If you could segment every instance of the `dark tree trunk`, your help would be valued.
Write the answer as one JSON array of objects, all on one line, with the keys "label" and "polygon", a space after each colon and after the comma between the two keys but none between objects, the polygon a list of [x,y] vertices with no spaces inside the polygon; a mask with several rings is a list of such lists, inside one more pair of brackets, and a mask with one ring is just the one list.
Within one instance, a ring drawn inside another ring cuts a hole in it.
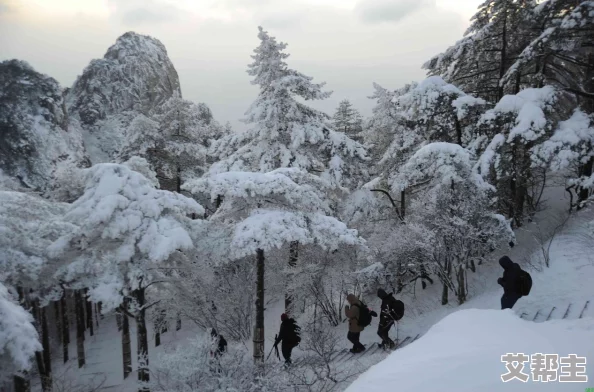
[{"label": "dark tree trunk", "polygon": [[[122,332],[122,347],[123,369],[123,378],[126,379],[132,371],[132,365],[131,342],[130,335],[129,320],[126,312],[120,311],[121,319],[121,325],[120,329]],[[125,309],[127,309],[127,302],[126,298],[121,306]]]},{"label": "dark tree trunk", "polygon": [[403,190],[401,192],[401,218],[404,219],[405,217],[406,196],[406,192],[407,191]]},{"label": "dark tree trunk", "polygon": [[[503,22],[502,41],[502,46],[500,64],[499,76],[498,83],[502,79],[505,74],[506,70],[507,56],[507,27],[508,11],[506,8]],[[498,84],[498,101],[502,99],[504,95],[504,86]]]},{"label": "dark tree trunk", "polygon": [[63,359],[64,363],[68,362],[69,356],[70,330],[69,326],[68,311],[66,296],[66,291],[64,290],[63,294],[60,300],[60,315],[62,319],[62,337]]},{"label": "dark tree trunk", "polygon": [[47,334],[47,324],[44,332],[44,317],[39,307],[39,302],[36,298],[32,304],[32,312],[39,335],[41,336],[41,340],[43,351],[39,351],[35,352],[35,357],[41,382],[42,390],[44,392],[51,392],[52,388],[51,377],[51,371],[46,370],[46,355],[45,351],[49,348],[49,338],[46,347],[45,342],[44,334]]},{"label": "dark tree trunk", "polygon": [[[594,162],[594,158],[590,158],[588,162],[580,167],[580,177],[589,177],[592,175]],[[577,209],[580,210],[584,207],[584,202],[589,198],[589,194],[590,190],[588,188],[580,187],[579,190],[579,194],[577,204]]]},{"label": "dark tree trunk", "polygon": [[88,289],[84,289],[84,297],[86,308],[86,326],[89,331],[90,336],[94,336],[93,314],[93,303],[89,300],[88,295]]},{"label": "dark tree trunk", "polygon": [[[177,315],[176,326],[176,331],[177,331],[181,330],[182,326],[182,324],[181,315],[179,314]],[[165,331],[167,331],[166,328]]]},{"label": "dark tree trunk", "polygon": [[253,334],[253,340],[254,350],[253,355],[255,363],[259,364],[264,361],[264,283],[265,261],[264,251],[261,249],[257,249],[257,280],[256,284],[257,288],[256,313],[256,323]]},{"label": "dark tree trunk", "polygon": [[95,305],[95,320],[96,326],[98,329],[99,325],[99,316],[100,312],[99,303],[98,303],[96,304]]},{"label": "dark tree trunk", "polygon": [[146,309],[143,307],[146,305],[145,290],[143,287],[135,291],[135,296],[140,310],[136,313],[137,335],[137,349],[138,371],[138,380],[141,385],[139,391],[142,392],[148,391],[148,387],[146,387],[145,383],[149,383],[150,379],[148,365],[149,367],[148,348],[148,340],[146,324]]},{"label": "dark tree trunk", "polygon": [[47,314],[46,307],[40,308],[41,320],[42,339],[43,353],[43,357],[45,373],[47,380],[49,390],[53,389],[52,388],[52,378],[51,355],[51,350],[49,332],[47,318]]},{"label": "dark tree trunk", "polygon": [[84,340],[84,327],[85,323],[84,316],[84,310],[83,301],[82,297],[81,290],[76,290],[74,294],[75,296],[75,308],[76,320],[77,342],[77,351],[78,365],[81,369],[86,363],[85,359]]},{"label": "dark tree trunk", "polygon": [[61,342],[63,337],[62,328],[62,322],[60,308],[60,302],[58,299],[57,301],[53,301],[54,313],[56,329],[56,338],[57,342]]},{"label": "dark tree trunk", "polygon": [[458,120],[457,114],[454,115],[456,134],[456,143],[461,146],[462,146],[462,128],[459,119]]},{"label": "dark tree trunk", "polygon": [[116,314],[116,320],[118,331],[121,331],[123,326],[123,316],[121,312],[119,310]]},{"label": "dark tree trunk", "polygon": [[[291,269],[296,267],[298,259],[299,251],[299,241],[293,241],[290,243],[289,254],[289,266]],[[288,315],[293,315],[294,310],[294,306],[292,306],[293,298],[291,290],[288,290],[285,295],[285,313],[290,314]]]},{"label": "dark tree trunk", "polygon": [[28,379],[28,373],[24,371],[22,375],[16,375],[13,377],[14,391],[15,392],[30,392],[30,383]]},{"label": "dark tree trunk", "polygon": [[462,305],[466,300],[467,293],[466,292],[465,274],[465,270],[461,264],[459,268],[457,275],[458,279],[458,296],[457,294],[459,305]]}]

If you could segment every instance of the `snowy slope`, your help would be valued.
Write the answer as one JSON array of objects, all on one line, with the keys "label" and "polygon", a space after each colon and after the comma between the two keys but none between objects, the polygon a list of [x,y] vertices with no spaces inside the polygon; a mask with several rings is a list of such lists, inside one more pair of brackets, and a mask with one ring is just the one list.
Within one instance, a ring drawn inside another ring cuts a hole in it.
[{"label": "snowy slope", "polygon": [[[462,392],[493,391],[582,391],[593,383],[534,382],[531,378],[527,383],[515,380],[504,383],[499,376],[507,372],[504,364],[500,362],[501,356],[507,353],[523,353],[531,355],[537,353],[566,355],[575,354],[581,357],[594,358],[594,322],[592,318],[568,321],[560,321],[538,324],[519,319],[513,311],[487,310],[472,309],[455,312],[433,326],[425,336],[413,344],[395,352],[387,359],[371,368],[348,388],[348,392],[380,392],[393,391],[410,392],[438,390]],[[594,375],[594,364],[590,362],[585,370],[590,376]],[[523,372],[530,374],[528,366]]]},{"label": "snowy slope", "polygon": [[118,38],[115,44],[109,48],[103,58],[92,60],[68,92],[66,102],[69,114],[84,129],[84,140],[92,162],[96,163],[109,161],[120,145],[126,127],[138,113],[146,114],[175,94],[181,95],[180,85],[177,73],[168,56],[165,46],[157,39],[132,32],[128,32]]},{"label": "snowy slope", "polygon": [[82,166],[86,164],[86,159],[80,131],[75,124],[70,123],[64,105],[62,90],[57,81],[52,78],[37,72],[26,62],[17,60],[0,61],[0,168],[5,175],[18,180],[22,186],[36,190],[48,191],[57,171],[61,166],[70,165]]}]

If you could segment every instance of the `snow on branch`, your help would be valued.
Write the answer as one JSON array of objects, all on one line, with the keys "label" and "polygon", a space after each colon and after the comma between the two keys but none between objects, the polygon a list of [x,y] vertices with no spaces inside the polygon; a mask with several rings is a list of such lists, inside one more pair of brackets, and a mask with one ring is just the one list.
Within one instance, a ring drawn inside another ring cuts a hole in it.
[{"label": "snow on branch", "polygon": [[237,258],[255,254],[257,249],[269,250],[275,248],[279,248],[284,244],[291,241],[298,241],[302,244],[315,244],[320,246],[324,249],[337,249],[340,244],[364,246],[364,240],[359,237],[356,230],[348,229],[346,225],[335,218],[316,213],[310,214],[278,210],[254,210],[249,217],[241,222],[236,226],[231,245],[233,249],[232,255]]},{"label": "snow on branch", "polygon": [[29,370],[31,366],[31,361],[36,351],[41,351],[42,347],[38,340],[39,337],[35,328],[32,324],[33,320],[32,315],[15,302],[4,285],[0,282],[0,370],[0,382],[6,381],[2,378],[9,376],[12,377],[12,371],[16,372],[24,370]]},{"label": "snow on branch", "polygon": [[[307,209],[318,209],[322,211],[329,211],[328,203],[325,199],[323,191],[330,186],[318,177],[297,169],[278,169],[271,172],[265,173],[241,172],[227,172],[209,176],[199,179],[190,181],[181,187],[195,194],[206,193],[214,200],[220,195],[226,197],[248,199],[279,196],[295,206],[301,206]],[[310,182],[304,184],[296,183],[304,181]]]}]

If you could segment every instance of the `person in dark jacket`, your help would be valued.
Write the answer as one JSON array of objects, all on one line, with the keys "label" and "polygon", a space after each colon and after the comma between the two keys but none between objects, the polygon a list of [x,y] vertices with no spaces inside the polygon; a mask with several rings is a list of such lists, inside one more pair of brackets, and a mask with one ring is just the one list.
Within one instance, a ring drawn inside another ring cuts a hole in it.
[{"label": "person in dark jacket", "polygon": [[499,263],[504,270],[503,277],[498,279],[498,283],[503,287],[504,293],[501,299],[501,303],[502,309],[512,309],[518,299],[522,296],[520,292],[520,280],[521,268],[518,264],[513,262],[508,256],[504,256],[499,261]]},{"label": "person in dark jacket", "polygon": [[212,351],[211,353],[215,358],[219,358],[227,349],[227,342],[225,338],[221,335],[218,334],[216,330],[213,327],[211,331],[211,336],[213,339],[214,344],[216,348],[213,353]]},{"label": "person in dark jacket", "polygon": [[300,342],[300,338],[299,334],[300,328],[296,323],[294,319],[290,318],[287,314],[283,313],[281,316],[281,324],[279,333],[277,336],[274,346],[277,347],[282,340],[281,350],[286,364],[289,365],[291,364],[291,356],[293,348],[297,346]]},{"label": "person in dark jacket", "polygon": [[392,349],[395,347],[395,343],[389,336],[389,332],[395,322],[399,318],[396,314],[396,301],[392,293],[389,294],[384,290],[380,288],[377,293],[378,297],[382,300],[380,312],[380,316],[377,334],[382,340],[381,346]]}]

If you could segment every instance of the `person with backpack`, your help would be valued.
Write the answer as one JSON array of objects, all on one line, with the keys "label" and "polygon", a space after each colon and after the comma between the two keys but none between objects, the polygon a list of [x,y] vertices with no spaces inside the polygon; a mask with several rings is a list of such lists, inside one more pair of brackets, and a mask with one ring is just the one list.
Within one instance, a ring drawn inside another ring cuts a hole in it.
[{"label": "person with backpack", "polygon": [[501,299],[501,305],[502,309],[512,309],[518,299],[529,294],[532,285],[532,281],[529,273],[521,269],[520,265],[513,262],[508,256],[504,256],[499,261],[499,263],[504,270],[503,276],[496,281],[503,287],[504,293]]},{"label": "person with backpack", "polygon": [[211,356],[218,358],[227,350],[227,342],[225,338],[217,333],[216,329],[212,328],[211,331],[211,336],[213,340],[213,344],[216,348],[212,351],[211,352]]},{"label": "person with backpack", "polygon": [[349,321],[349,331],[346,338],[353,344],[353,348],[349,351],[353,353],[359,353],[365,351],[365,346],[360,343],[360,334],[371,322],[372,317],[371,312],[366,305],[359,300],[355,295],[349,294],[347,297],[347,301],[350,305],[345,306],[345,314]]},{"label": "person with backpack", "polygon": [[281,316],[281,323],[280,330],[275,342],[274,347],[277,348],[279,343],[282,341],[281,349],[286,365],[291,365],[291,357],[292,351],[294,347],[298,346],[301,340],[300,333],[300,327],[296,323],[294,319],[289,317],[287,314],[283,313]]},{"label": "person with backpack", "polygon": [[380,312],[380,317],[377,334],[383,340],[379,347],[394,349],[395,347],[395,343],[389,336],[389,332],[393,325],[403,317],[404,311],[404,305],[401,301],[394,298],[392,293],[388,294],[384,289],[380,288],[377,293],[378,297],[382,300]]}]

